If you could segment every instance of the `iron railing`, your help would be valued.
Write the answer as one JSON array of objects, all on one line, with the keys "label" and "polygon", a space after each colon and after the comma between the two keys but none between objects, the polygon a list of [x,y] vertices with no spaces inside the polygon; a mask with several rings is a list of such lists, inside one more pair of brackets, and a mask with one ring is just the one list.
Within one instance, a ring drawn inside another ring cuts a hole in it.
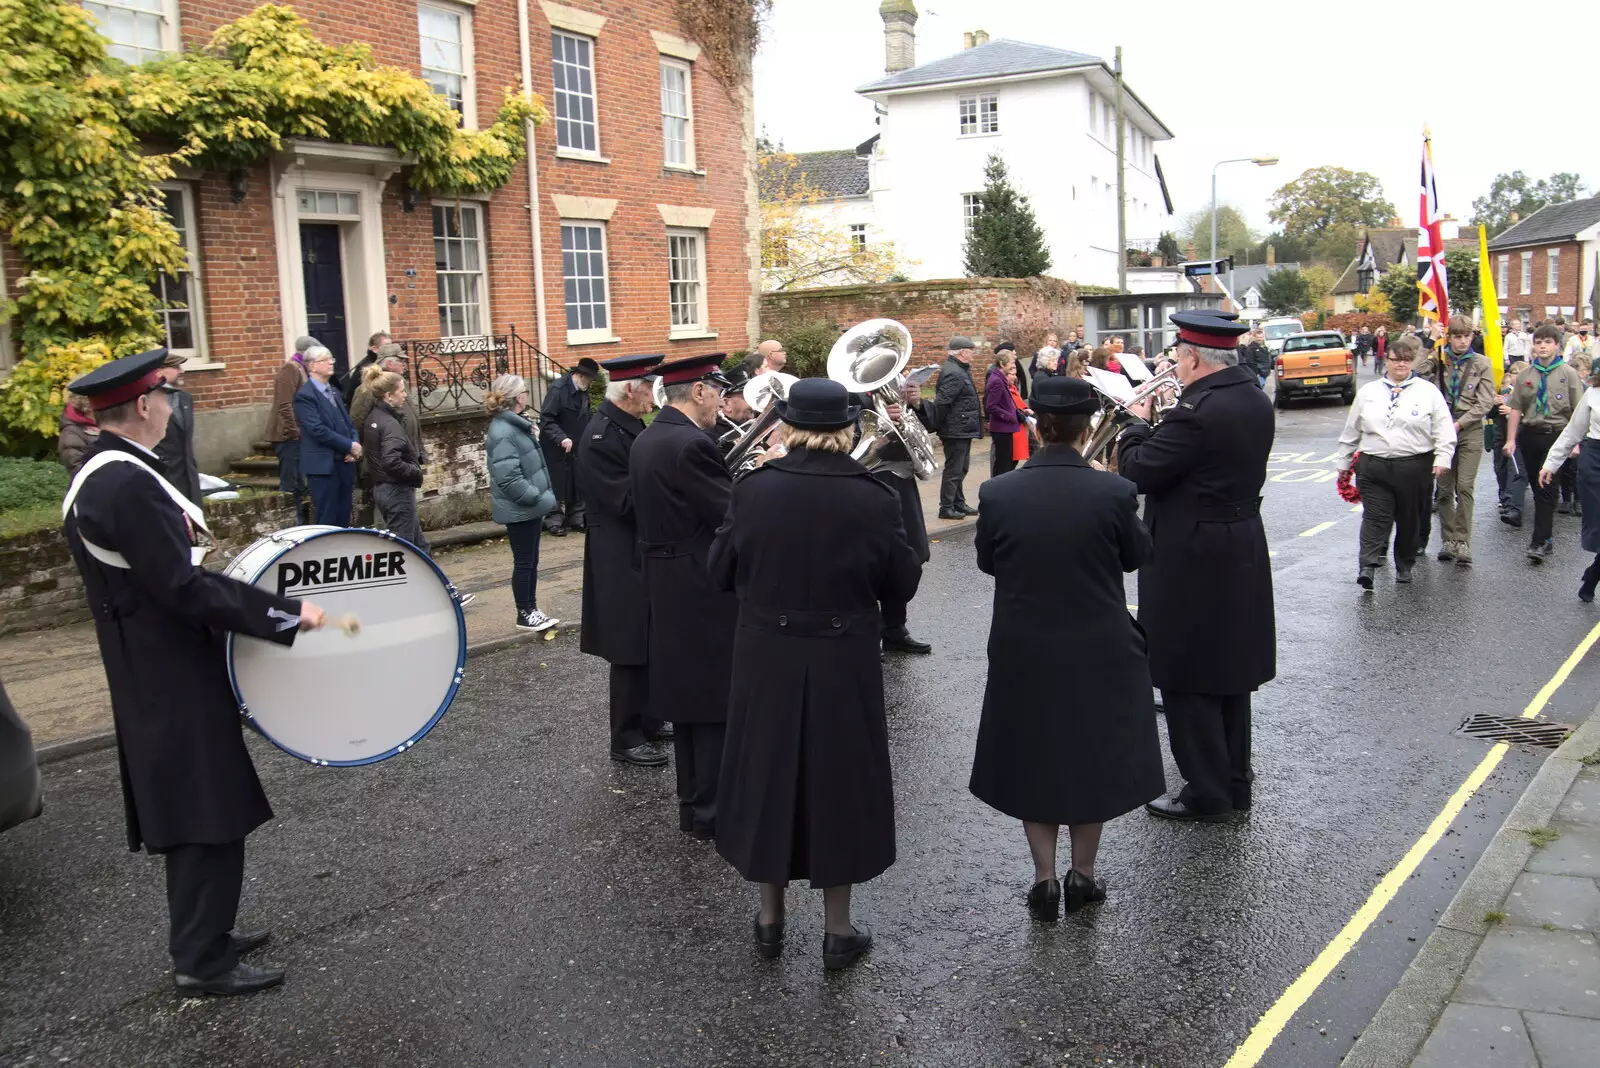
[{"label": "iron railing", "polygon": [[543,401],[548,382],[569,370],[516,333],[514,324],[505,334],[399,341],[408,358],[408,375],[423,419],[482,411],[484,398],[496,377],[510,372],[522,376],[528,384],[531,408],[537,410]]}]

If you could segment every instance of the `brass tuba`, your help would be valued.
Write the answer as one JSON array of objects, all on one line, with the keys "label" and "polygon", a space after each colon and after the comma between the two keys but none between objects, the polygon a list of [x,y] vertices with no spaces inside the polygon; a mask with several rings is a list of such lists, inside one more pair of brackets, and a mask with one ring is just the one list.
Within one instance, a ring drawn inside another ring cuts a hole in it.
[{"label": "brass tuba", "polygon": [[850,455],[870,469],[909,472],[921,481],[931,479],[938,468],[930,436],[913,412],[897,424],[888,415],[889,404],[904,406],[900,375],[911,359],[912,339],[904,325],[891,319],[881,318],[866,321],[845,332],[832,347],[827,363],[827,375],[852,393],[867,394],[872,406],[863,412],[861,435]]}]

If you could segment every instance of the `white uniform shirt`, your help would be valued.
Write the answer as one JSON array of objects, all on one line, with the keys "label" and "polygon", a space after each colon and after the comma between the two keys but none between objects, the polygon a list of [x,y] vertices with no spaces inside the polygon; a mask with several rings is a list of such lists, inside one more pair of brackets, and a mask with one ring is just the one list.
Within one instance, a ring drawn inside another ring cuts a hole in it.
[{"label": "white uniform shirt", "polygon": [[1554,474],[1570,456],[1572,450],[1580,444],[1594,443],[1590,448],[1600,448],[1600,392],[1600,388],[1586,390],[1571,418],[1549,451],[1543,468]]},{"label": "white uniform shirt", "polygon": [[1505,361],[1507,365],[1516,360],[1527,358],[1529,351],[1529,338],[1527,334],[1516,331],[1509,331],[1503,339],[1503,350]]},{"label": "white uniform shirt", "polygon": [[1363,386],[1357,392],[1339,440],[1337,465],[1339,470],[1348,470],[1357,451],[1375,457],[1400,458],[1433,452],[1433,467],[1448,467],[1452,461],[1456,445],[1454,418],[1440,390],[1429,381],[1414,376],[1397,385],[1384,376]]}]

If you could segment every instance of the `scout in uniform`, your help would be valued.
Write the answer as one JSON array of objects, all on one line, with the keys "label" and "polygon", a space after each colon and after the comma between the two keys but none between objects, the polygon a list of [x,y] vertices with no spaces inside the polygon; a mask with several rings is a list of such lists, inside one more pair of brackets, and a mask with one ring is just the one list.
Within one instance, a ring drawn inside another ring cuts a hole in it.
[{"label": "scout in uniform", "polygon": [[[1275,676],[1276,640],[1270,562],[1259,506],[1275,429],[1272,406],[1248,369],[1237,366],[1237,342],[1248,327],[1205,312],[1181,312],[1170,316],[1179,329],[1174,355],[1183,393],[1157,427],[1133,426],[1119,441],[1118,472],[1146,495],[1146,519],[1153,542],[1153,561],[1139,572],[1139,622],[1148,636],[1152,680],[1162,690],[1172,751],[1187,784],[1176,797],[1158,799],[1145,807],[1156,816],[1181,820],[1220,820],[1251,806],[1251,693]],[[1132,410],[1148,419],[1150,406],[1147,400]]]},{"label": "scout in uniform", "polygon": [[158,371],[165,349],[114,360],[72,383],[71,390],[89,398],[103,430],[70,487],[63,509],[68,546],[84,581],[112,699],[130,849],[165,855],[171,950],[177,990],[184,994],[241,994],[278,984],[285,972],[241,963],[239,957],[268,941],[269,933],[234,934],[244,868],[244,838],[273,815],[243,741],[237,700],[229,678],[224,644],[229,632],[290,645],[299,630],[320,627],[324,613],[311,603],[283,597],[201,568],[194,542],[204,515],[156,472],[154,446],[164,435],[171,408]]},{"label": "scout in uniform", "polygon": [[1437,556],[1440,561],[1454,560],[1459,567],[1472,565],[1471,538],[1477,476],[1484,450],[1476,446],[1486,417],[1496,409],[1497,399],[1491,366],[1488,358],[1472,350],[1473,328],[1471,321],[1462,316],[1450,317],[1447,346],[1443,350],[1438,385],[1450,405],[1458,443],[1449,470],[1437,477],[1436,490],[1442,544]]},{"label": "scout in uniform", "polygon": [[645,428],[642,418],[654,408],[651,372],[665,357],[659,354],[615,358],[602,363],[609,377],[606,399],[587,423],[574,451],[579,492],[586,503],[587,532],[584,545],[581,650],[610,663],[610,753],[613,760],[638,766],[663,767],[668,757],[651,742],[651,735],[660,735],[661,722],[648,718],[649,679],[647,618],[648,603],[637,553],[637,531],[629,473],[630,449]]},{"label": "scout in uniform", "polygon": [[649,716],[673,723],[680,829],[704,841],[715,837],[717,784],[721,766],[738,602],[732,593],[717,589],[706,570],[711,543],[727,511],[733,483],[722,457],[705,429],[715,424],[727,381],[718,371],[722,354],[709,354],[658,366],[668,404],[636,439],[630,451],[629,478],[648,603]]},{"label": "scout in uniform", "polygon": [[[1502,450],[1509,457],[1519,453],[1530,477],[1543,468],[1553,444],[1578,407],[1585,389],[1581,376],[1560,355],[1561,330],[1546,323],[1535,330],[1531,363],[1514,384],[1509,402],[1508,439]],[[1533,529],[1527,556],[1537,565],[1554,554],[1553,530],[1557,483],[1540,479],[1533,484],[1535,511]]]}]

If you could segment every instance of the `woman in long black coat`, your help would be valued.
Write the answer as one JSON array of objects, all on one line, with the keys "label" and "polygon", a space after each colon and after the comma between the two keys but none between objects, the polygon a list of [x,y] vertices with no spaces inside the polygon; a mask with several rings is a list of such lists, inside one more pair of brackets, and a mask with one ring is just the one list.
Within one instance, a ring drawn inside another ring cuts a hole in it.
[{"label": "woman in long black coat", "polygon": [[1068,912],[1104,898],[1104,884],[1093,875],[1102,824],[1163,794],[1164,778],[1144,635],[1126,608],[1123,574],[1150,560],[1151,538],[1138,516],[1135,489],[1126,479],[1092,468],[1078,452],[1087,439],[1089,415],[1097,408],[1091,388],[1079,378],[1042,378],[1033,396],[1044,447],[1026,466],[983,483],[976,539],[978,566],[995,579],[994,607],[988,645],[989,668],[970,787],[979,799],[1022,822],[1035,864],[1035,884],[1027,900],[1039,920],[1056,920],[1063,891],[1055,870],[1059,825],[1068,825],[1073,849],[1067,883]]},{"label": "woman in long black coat", "polygon": [[759,953],[770,959],[781,953],[786,883],[803,878],[825,891],[824,963],[830,970],[847,966],[871,946],[871,931],[850,921],[852,884],[872,879],[895,860],[893,797],[879,651],[879,601],[910,601],[920,580],[920,561],[905,540],[898,498],[847,455],[856,414],[842,385],[820,378],[793,385],[782,409],[789,454],[767,462],[736,485],[726,518],[710,551],[711,574],[720,587],[736,591],[740,605],[726,739],[719,789],[718,849],[746,879],[763,884],[754,935]]}]

